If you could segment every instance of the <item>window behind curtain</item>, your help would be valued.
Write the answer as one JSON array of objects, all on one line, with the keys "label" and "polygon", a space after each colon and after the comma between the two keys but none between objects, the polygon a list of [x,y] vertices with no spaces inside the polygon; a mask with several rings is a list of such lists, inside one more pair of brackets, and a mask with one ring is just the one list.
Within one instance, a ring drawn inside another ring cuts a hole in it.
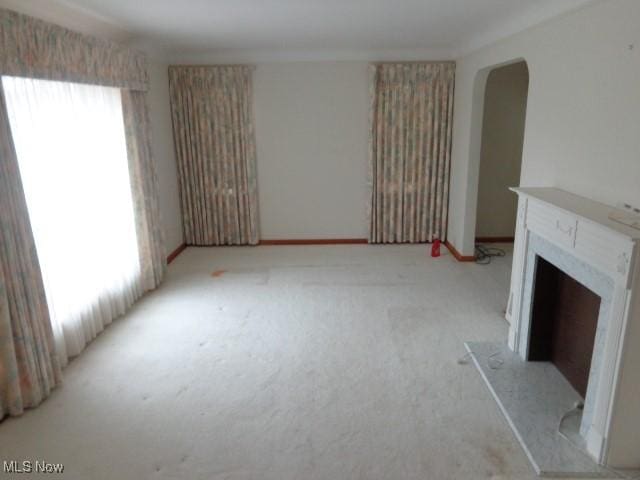
[{"label": "window behind curtain", "polygon": [[3,76],[2,80],[16,150],[57,343],[65,357],[76,355],[103,327],[110,318],[124,312],[138,286],[140,271],[120,91],[115,88]]}]

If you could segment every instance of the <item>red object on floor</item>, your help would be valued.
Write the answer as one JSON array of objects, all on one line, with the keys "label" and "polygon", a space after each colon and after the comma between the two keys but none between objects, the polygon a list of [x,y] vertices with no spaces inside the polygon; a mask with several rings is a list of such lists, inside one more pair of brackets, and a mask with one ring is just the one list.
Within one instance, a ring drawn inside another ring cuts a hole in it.
[{"label": "red object on floor", "polygon": [[432,244],[431,252],[431,256],[434,257],[439,257],[440,255],[440,248],[441,242],[439,239],[435,239]]}]

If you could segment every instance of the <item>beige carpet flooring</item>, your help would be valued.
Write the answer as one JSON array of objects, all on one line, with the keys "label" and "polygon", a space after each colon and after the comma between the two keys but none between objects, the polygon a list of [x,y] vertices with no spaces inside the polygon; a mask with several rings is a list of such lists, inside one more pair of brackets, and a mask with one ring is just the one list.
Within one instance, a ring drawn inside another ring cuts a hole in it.
[{"label": "beige carpet flooring", "polygon": [[[0,423],[0,460],[42,460],[64,464],[66,473],[49,477],[76,479],[349,480],[534,479],[533,471],[474,366],[456,363],[465,352],[463,340],[505,340],[508,326],[504,318],[511,258],[498,259],[488,266],[458,263],[446,252],[438,259],[429,258],[427,246],[356,246],[189,248],[171,265],[166,282],[100,335],[65,371],[65,382],[41,407]],[[15,478],[44,478],[25,474]]]}]

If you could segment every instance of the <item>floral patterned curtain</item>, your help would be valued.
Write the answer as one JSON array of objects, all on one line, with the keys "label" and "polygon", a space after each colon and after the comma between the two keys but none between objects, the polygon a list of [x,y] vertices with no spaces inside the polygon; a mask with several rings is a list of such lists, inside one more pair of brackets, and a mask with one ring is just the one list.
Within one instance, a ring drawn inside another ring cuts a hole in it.
[{"label": "floral patterned curtain", "polygon": [[255,140],[252,103],[251,66],[173,66],[169,71],[171,108],[181,191],[181,200],[185,241],[189,245],[234,245],[258,243],[258,211]]},{"label": "floral patterned curtain", "polygon": [[4,94],[0,82],[0,419],[6,415],[19,415],[27,408],[37,406],[61,380],[60,363],[57,356],[45,293],[14,146],[11,135]]},{"label": "floral patterned curtain", "polygon": [[146,99],[147,93],[140,91],[122,90],[122,101],[129,162],[129,170],[131,181],[135,213],[136,229],[141,267],[141,283],[144,291],[152,290],[158,286],[163,278],[166,270],[166,259],[159,207],[159,193],[158,181],[151,146],[151,133],[149,113]]},{"label": "floral patterned curtain", "polygon": [[[142,290],[153,289],[161,280],[166,268],[157,200],[157,181],[150,146],[150,131],[145,92],[148,88],[148,76],[145,56],[125,46],[69,30],[65,28],[5,9],[0,9],[0,75],[72,82],[115,87],[122,89],[123,104],[139,249],[141,256]],[[56,347],[48,306],[7,113],[5,98],[0,85],[0,416],[21,414],[25,408],[37,406],[61,380],[61,366],[66,359],[61,357]]]},{"label": "floral patterned curtain", "polygon": [[93,84],[138,90],[146,90],[148,86],[148,76],[145,55],[120,44],[75,32],[54,24],[8,10],[0,8],[0,75],[25,77]]},{"label": "floral patterned curtain", "polygon": [[371,190],[369,243],[429,242],[437,238],[445,241],[446,237],[455,65],[451,62],[436,63],[414,63],[380,64],[370,66],[370,184]]}]

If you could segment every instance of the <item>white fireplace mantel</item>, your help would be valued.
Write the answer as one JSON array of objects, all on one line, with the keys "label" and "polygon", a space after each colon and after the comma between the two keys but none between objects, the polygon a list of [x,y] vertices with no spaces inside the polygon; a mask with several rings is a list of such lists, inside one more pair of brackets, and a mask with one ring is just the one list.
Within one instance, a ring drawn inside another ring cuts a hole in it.
[{"label": "white fireplace mantel", "polygon": [[637,440],[640,429],[640,264],[637,253],[640,231],[611,220],[608,216],[615,208],[554,188],[512,188],[519,198],[510,292],[507,318],[510,322],[508,345],[525,360],[527,359],[531,309],[531,278],[535,275],[534,250],[546,248],[567,263],[578,265],[578,270],[595,284],[605,284],[607,309],[602,309],[598,327],[600,339],[592,360],[592,374],[589,379],[585,409],[588,413],[583,430],[587,450],[599,463],[617,467],[634,468],[640,467],[640,451]]}]

